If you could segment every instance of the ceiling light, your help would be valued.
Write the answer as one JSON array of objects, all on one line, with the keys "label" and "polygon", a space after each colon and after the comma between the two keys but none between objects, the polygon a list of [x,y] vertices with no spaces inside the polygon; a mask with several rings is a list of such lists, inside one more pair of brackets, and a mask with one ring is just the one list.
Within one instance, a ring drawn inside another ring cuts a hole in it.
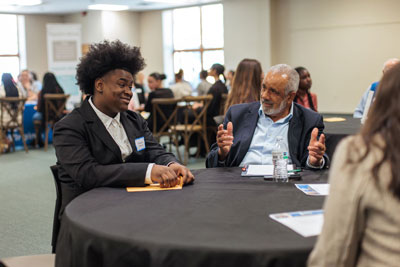
[{"label": "ceiling light", "polygon": [[117,11],[128,10],[129,8],[129,6],[125,5],[120,5],[102,4],[93,4],[95,5],[90,5],[89,4],[88,9],[92,10],[96,10],[113,11]]},{"label": "ceiling light", "polygon": [[13,6],[31,6],[43,4],[41,0],[0,0],[0,5]]}]

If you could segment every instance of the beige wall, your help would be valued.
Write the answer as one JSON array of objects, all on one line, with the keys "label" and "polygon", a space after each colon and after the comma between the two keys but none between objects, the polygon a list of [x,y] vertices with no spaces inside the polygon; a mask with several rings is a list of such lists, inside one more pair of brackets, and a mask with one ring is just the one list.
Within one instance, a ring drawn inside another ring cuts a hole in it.
[{"label": "beige wall", "polygon": [[42,80],[44,73],[48,71],[47,50],[47,44],[46,40],[47,36],[46,29],[46,23],[62,23],[63,21],[62,16],[42,15],[25,15],[26,49],[26,63],[29,70],[35,71],[38,75],[38,79]]},{"label": "beige wall", "polygon": [[342,113],[340,112],[352,113],[359,101],[362,94],[370,84],[380,78],[383,62],[388,58],[400,56],[400,17],[398,12],[400,8],[400,1],[392,0],[340,0],[332,1],[310,0],[271,0],[272,52],[272,64],[287,63],[295,66],[302,65],[309,69],[313,80],[312,90],[318,94],[318,103],[320,112]]},{"label": "beige wall", "polygon": [[126,43],[138,46],[140,45],[140,35],[139,31],[140,15],[136,12],[111,12],[91,11],[84,16],[80,13],[63,16],[57,15],[25,15],[26,48],[27,68],[36,72],[41,80],[44,73],[48,71],[47,50],[47,46],[46,23],[77,23],[82,25],[82,43],[89,43],[98,42],[106,39],[113,40],[117,38]]},{"label": "beige wall", "polygon": [[76,23],[82,25],[82,44],[89,44],[94,42],[98,42],[103,40],[103,32],[101,18],[102,11],[88,11],[85,16],[80,13],[77,13],[64,16],[64,23]]},{"label": "beige wall", "polygon": [[86,15],[79,13],[64,16],[64,22],[69,23],[77,23],[82,25],[82,44],[88,44],[102,41],[105,39],[112,40],[119,39],[123,42],[133,45],[139,45],[140,41],[139,40],[140,33],[139,32],[139,13],[126,11],[127,12],[118,12],[96,11],[88,11]]},{"label": "beige wall", "polygon": [[162,11],[152,11],[148,12],[144,12],[140,13],[140,43],[141,51],[147,65],[143,72],[147,75],[153,72],[164,72],[163,57],[163,48],[162,15]]},{"label": "beige wall", "polygon": [[223,2],[224,8],[224,39],[225,61],[226,69],[235,69],[240,61],[245,58],[253,58],[259,60],[264,70],[270,66],[271,58],[270,29],[270,0],[248,0],[244,1],[238,0],[226,0]]}]

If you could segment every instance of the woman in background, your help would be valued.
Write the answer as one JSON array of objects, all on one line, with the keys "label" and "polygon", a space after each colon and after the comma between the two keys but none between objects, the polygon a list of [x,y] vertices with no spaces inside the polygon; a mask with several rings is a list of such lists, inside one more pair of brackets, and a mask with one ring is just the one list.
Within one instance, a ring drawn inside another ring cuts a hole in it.
[{"label": "woman in background", "polygon": [[[212,65],[209,71],[209,76],[211,76],[215,79],[215,83],[211,86],[207,94],[213,95],[213,99],[212,99],[207,111],[207,126],[217,126],[213,118],[214,117],[220,115],[220,109],[222,98],[222,94],[227,94],[228,92],[227,88],[225,84],[225,79],[224,73],[225,69],[223,65],[217,63]],[[220,81],[223,77],[224,81]]]},{"label": "woman in background", "polygon": [[45,117],[44,119],[45,107],[45,102],[44,95],[47,94],[64,94],[64,90],[63,89],[58,82],[54,74],[50,72],[46,72],[43,78],[42,89],[39,93],[38,95],[37,112],[33,115],[33,120],[41,120],[44,127]]},{"label": "woman in background", "polygon": [[28,71],[30,70],[23,70],[18,77],[19,81],[17,84],[17,86],[24,90],[27,98],[27,101],[36,101],[38,98],[38,94],[40,90],[38,89],[36,84],[33,83],[33,81],[32,74]]},{"label": "woman in background", "polygon": [[314,111],[318,112],[318,109],[317,98],[316,94],[310,92],[310,89],[312,85],[312,80],[310,76],[310,74],[306,68],[302,67],[298,67],[294,69],[298,72],[298,73],[300,77],[299,87],[297,91],[297,93],[293,101],[301,105]]},{"label": "woman in background", "polygon": [[208,73],[206,70],[202,70],[199,74],[200,79],[201,81],[197,87],[196,91],[197,91],[198,96],[206,95],[208,91],[212,85],[213,84],[209,83],[206,79],[208,75]]},{"label": "woman in background", "polygon": [[[144,110],[150,113],[150,115],[147,120],[149,129],[153,132],[153,112],[152,99],[159,98],[174,98],[173,92],[168,88],[162,88],[162,81],[167,78],[165,74],[161,74],[154,72],[149,75],[148,80],[148,86],[151,91],[149,94]],[[163,105],[162,109],[165,115],[168,116],[173,112],[174,107],[164,106]],[[164,121],[159,115],[157,118],[157,129],[162,126]]]},{"label": "woman in background", "polygon": [[36,73],[32,71],[30,71],[32,78],[33,83],[32,81],[32,83],[34,87],[36,87],[39,91],[42,90],[42,83],[39,81]]},{"label": "woman in background", "polygon": [[170,86],[170,88],[174,95],[174,97],[179,99],[185,96],[190,96],[192,92],[192,88],[190,84],[183,79],[183,71],[181,68],[178,73],[175,74],[175,81],[176,83]]},{"label": "woman in background", "polygon": [[[16,86],[16,84],[13,79],[12,75],[9,73],[3,73],[2,75],[0,87],[0,97],[19,97],[21,98],[26,96],[24,91],[20,90],[20,88]],[[0,134],[0,143],[4,143],[3,144],[4,147],[0,148],[1,149],[7,152],[11,151],[10,150],[11,145],[11,141],[6,137],[6,133],[5,133],[1,131]],[[3,122],[7,122],[11,120],[10,114],[9,113],[5,106],[4,108],[0,110],[0,115]],[[18,106],[14,104],[11,104],[11,108],[17,111],[18,107]],[[22,114],[19,114],[18,119],[19,121],[22,120]]]},{"label": "woman in background", "polygon": [[229,92],[224,111],[226,112],[230,106],[237,104],[254,102],[260,100],[260,94],[263,75],[261,64],[257,60],[253,59],[243,59],[239,64],[236,70],[231,89]]},{"label": "woman in background", "polygon": [[360,133],[356,135],[345,139],[339,146],[335,153],[329,179],[330,185],[330,193],[324,205],[325,214],[322,232],[309,259],[308,266],[399,266],[400,260],[400,173],[398,169],[400,165],[400,104],[400,64],[398,64],[385,73],[379,84],[376,97],[368,114],[368,118]]},{"label": "woman in background", "polygon": [[0,97],[24,97],[26,96],[22,90],[16,86],[16,84],[13,79],[12,75],[9,73],[3,73],[0,87]]},{"label": "woman in background", "polygon": [[[38,95],[37,112],[33,116],[33,121],[41,121],[40,131],[38,137],[39,138],[38,143],[41,148],[43,145],[43,141],[41,137],[41,132],[46,128],[45,121],[45,101],[44,96],[47,94],[64,94],[64,90],[59,84],[54,74],[50,72],[46,72],[43,78],[42,89]],[[58,120],[61,118],[55,118],[55,114],[49,111],[49,120]],[[63,103],[57,103],[60,101],[53,101],[57,109]]]},{"label": "woman in background", "polygon": [[229,92],[231,90],[233,82],[234,74],[235,76],[235,71],[231,70],[229,70],[226,75],[226,82],[225,84]]}]

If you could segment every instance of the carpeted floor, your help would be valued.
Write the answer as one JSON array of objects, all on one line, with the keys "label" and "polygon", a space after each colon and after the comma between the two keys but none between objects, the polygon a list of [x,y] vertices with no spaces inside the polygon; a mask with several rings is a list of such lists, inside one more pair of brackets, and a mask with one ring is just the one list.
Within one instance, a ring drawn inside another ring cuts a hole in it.
[{"label": "carpeted floor", "polygon": [[[55,188],[51,172],[49,166],[55,164],[56,160],[54,148],[51,145],[46,153],[43,149],[32,149],[27,153],[20,151],[0,155],[0,258],[37,254],[45,254],[51,252],[51,237],[54,206],[56,197]],[[189,169],[197,169],[205,167],[205,158],[190,158],[188,165]]]}]

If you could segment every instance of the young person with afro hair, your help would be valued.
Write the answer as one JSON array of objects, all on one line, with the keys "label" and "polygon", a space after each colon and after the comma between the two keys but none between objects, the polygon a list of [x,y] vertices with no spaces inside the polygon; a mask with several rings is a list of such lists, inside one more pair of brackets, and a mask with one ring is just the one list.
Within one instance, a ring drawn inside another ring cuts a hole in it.
[{"label": "young person with afro hair", "polygon": [[146,121],[139,115],[128,110],[128,105],[132,96],[132,86],[135,74],[144,68],[145,64],[139,48],[126,45],[119,41],[110,42],[105,41],[91,46],[89,51],[82,59],[77,68],[76,78],[82,92],[88,95],[80,107],[74,110],[55,125],[54,134],[54,142],[59,170],[59,178],[61,182],[62,196],[61,213],[71,200],[84,192],[97,187],[113,187],[142,186],[153,183],[159,183],[163,187],[172,187],[178,184],[182,178],[185,184],[190,183],[194,180],[192,173],[185,167],[179,164],[173,154],[167,153],[153,137],[147,126]]}]

